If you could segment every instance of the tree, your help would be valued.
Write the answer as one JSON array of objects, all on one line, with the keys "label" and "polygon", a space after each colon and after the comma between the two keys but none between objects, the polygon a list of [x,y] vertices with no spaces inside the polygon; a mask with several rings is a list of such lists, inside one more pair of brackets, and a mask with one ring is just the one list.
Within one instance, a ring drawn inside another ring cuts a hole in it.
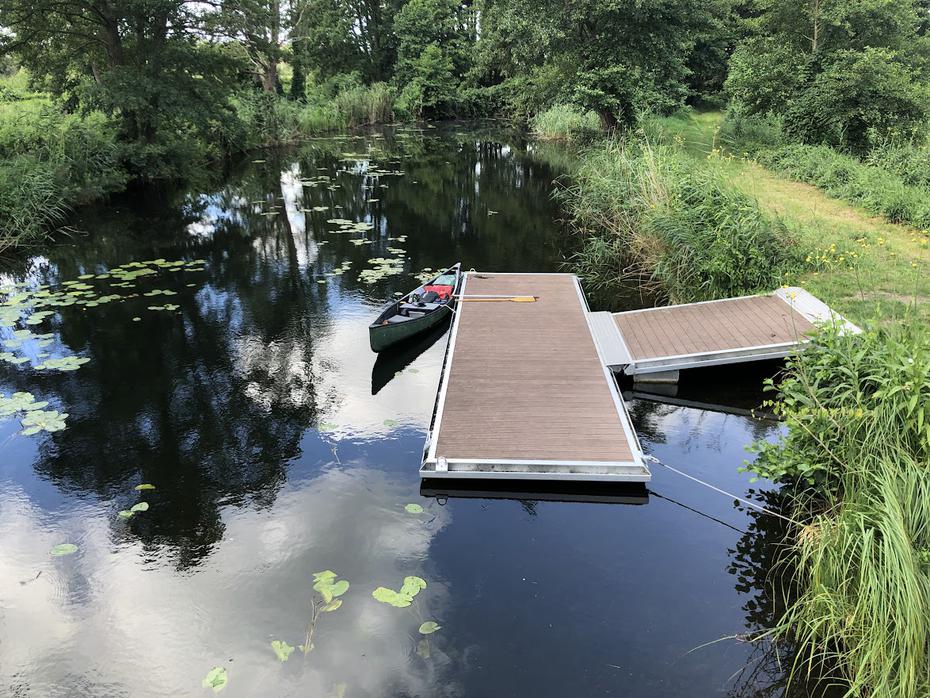
[{"label": "tree", "polygon": [[749,21],[754,33],[735,50],[725,87],[736,110],[748,114],[776,114],[782,116],[789,135],[806,142],[827,144],[864,155],[874,138],[910,134],[925,121],[928,113],[927,70],[930,46],[922,32],[927,18],[925,2],[912,0],[759,0],[753,7],[756,16]]},{"label": "tree", "polygon": [[0,51],[16,53],[35,78],[55,94],[67,96],[72,104],[120,115],[122,123],[122,138],[152,145],[160,132],[207,122],[217,114],[216,102],[223,103],[235,61],[227,49],[203,42],[201,3],[182,0],[136,0],[127,3],[108,0],[0,0],[0,25],[9,30],[0,36]]},{"label": "tree", "polygon": [[559,75],[557,82],[562,85],[562,99],[570,100],[582,109],[595,111],[607,129],[631,122],[639,111],[645,109],[669,110],[682,104],[688,95],[689,60],[698,38],[720,12],[716,3],[703,3],[691,0],[580,0],[570,3],[553,0],[487,0],[482,6],[482,35],[486,25],[489,29],[482,52],[485,56],[501,55],[502,74],[513,79],[546,73],[539,66],[551,66],[548,81],[553,81],[552,70]]}]

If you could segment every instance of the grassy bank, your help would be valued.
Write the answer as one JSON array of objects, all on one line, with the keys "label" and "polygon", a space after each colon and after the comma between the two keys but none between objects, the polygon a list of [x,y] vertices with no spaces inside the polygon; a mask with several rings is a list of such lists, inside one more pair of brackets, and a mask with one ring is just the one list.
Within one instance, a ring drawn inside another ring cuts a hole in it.
[{"label": "grassy bank", "polygon": [[[648,119],[643,128],[653,141],[671,143],[698,163],[711,163],[734,186],[757,202],[764,211],[779,218],[806,252],[804,265],[790,271],[784,282],[805,287],[857,323],[877,317],[888,321],[905,316],[930,320],[930,248],[926,231],[912,226],[892,223],[862,208],[843,201],[810,184],[795,181],[732,149],[725,142],[719,130],[724,117],[718,112],[685,111],[670,117]],[[755,132],[757,141],[771,137]]]},{"label": "grassy bank", "polygon": [[539,113],[531,119],[531,130],[537,138],[543,140],[566,141],[581,141],[591,139],[601,134],[601,126],[597,115],[592,112],[584,113],[568,105],[555,105]]},{"label": "grassy bank", "polygon": [[600,145],[587,153],[564,197],[577,231],[584,237],[583,249],[574,258],[577,269],[588,283],[600,287],[630,281],[651,285],[654,291],[676,303],[732,296],[764,290],[780,285],[788,273],[802,265],[804,256],[788,229],[776,218],[765,213],[754,200],[729,183],[726,170],[709,161],[700,166],[674,146],[650,145],[647,140],[631,137]]},{"label": "grassy bank", "polygon": [[7,248],[29,243],[42,238],[52,226],[60,223],[70,207],[120,189],[124,186],[127,177],[120,164],[115,125],[102,114],[94,112],[83,116],[63,113],[47,95],[29,91],[24,74],[18,74],[0,82],[0,252]]},{"label": "grassy bank", "polygon": [[[800,174],[732,150],[720,139],[720,113],[686,111],[671,117],[646,118],[635,141],[595,148],[586,154],[568,198],[586,246],[578,260],[581,272],[606,283],[645,274],[674,301],[718,297],[791,284],[802,285],[867,329],[862,335],[843,337],[828,329],[788,364],[771,405],[786,425],[780,442],[758,444],[759,457],[750,467],[760,475],[784,484],[794,525],[780,550],[781,564],[794,578],[784,616],[767,635],[798,650],[788,665],[793,681],[826,677],[841,686],[846,696],[891,696],[913,698],[930,694],[930,328],[930,282],[927,231],[883,218],[829,194],[827,183],[856,168],[876,168],[863,162],[850,169],[833,168],[829,177],[815,168],[821,187],[791,179]],[[899,154],[910,174],[906,186],[919,188],[921,169]],[[884,187],[876,180],[875,202],[900,183]],[[811,149],[782,147],[781,153],[811,153]],[[832,151],[821,166],[844,159]]]}]

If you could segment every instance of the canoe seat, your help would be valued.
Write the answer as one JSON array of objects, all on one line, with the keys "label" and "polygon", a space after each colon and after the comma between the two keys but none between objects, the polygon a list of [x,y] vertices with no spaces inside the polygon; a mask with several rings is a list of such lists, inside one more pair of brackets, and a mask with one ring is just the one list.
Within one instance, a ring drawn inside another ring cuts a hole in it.
[{"label": "canoe seat", "polygon": [[415,303],[408,303],[404,302],[400,307],[405,310],[413,312],[423,313],[429,311],[434,310],[441,305],[438,303],[425,303],[421,304]]},{"label": "canoe seat", "polygon": [[395,324],[422,317],[425,313],[421,311],[411,311],[406,315],[394,315],[387,319],[388,324]]}]

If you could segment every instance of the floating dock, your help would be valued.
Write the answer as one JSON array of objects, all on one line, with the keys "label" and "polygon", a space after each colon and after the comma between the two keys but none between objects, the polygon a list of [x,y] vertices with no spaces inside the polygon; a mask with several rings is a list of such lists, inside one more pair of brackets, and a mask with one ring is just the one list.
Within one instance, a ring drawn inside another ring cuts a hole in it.
[{"label": "floating dock", "polygon": [[615,381],[593,337],[588,308],[577,277],[570,274],[467,273],[461,292],[464,297],[493,296],[537,296],[536,302],[460,302],[457,306],[445,359],[436,406],[420,473],[423,478],[484,478],[647,482],[651,476]]},{"label": "floating dock", "polygon": [[675,381],[679,370],[751,361],[785,358],[799,345],[807,341],[816,324],[836,322],[847,332],[860,332],[859,328],[847,321],[814,296],[800,288],[783,288],[770,294],[694,303],[615,313],[593,313],[597,339],[608,366],[613,370],[642,380]]},{"label": "floating dock", "polygon": [[801,288],[786,288],[769,294],[616,313],[590,312],[579,281],[573,274],[466,273],[446,350],[437,399],[420,470],[421,478],[581,481],[644,483],[652,478],[613,373],[621,372],[643,382],[675,383],[681,369],[781,358],[808,340],[817,323],[840,323],[844,332],[861,331]]}]

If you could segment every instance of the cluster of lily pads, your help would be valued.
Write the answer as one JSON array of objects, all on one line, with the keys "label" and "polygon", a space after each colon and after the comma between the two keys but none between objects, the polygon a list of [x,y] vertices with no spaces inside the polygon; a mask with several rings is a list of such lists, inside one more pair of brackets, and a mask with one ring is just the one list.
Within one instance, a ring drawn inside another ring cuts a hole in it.
[{"label": "cluster of lily pads", "polygon": [[368,260],[373,268],[362,270],[359,275],[359,281],[368,284],[372,284],[385,277],[401,275],[404,270],[404,265],[405,261],[403,257],[395,257],[389,258],[377,257]]},{"label": "cluster of lily pads", "polygon": [[32,435],[42,431],[53,432],[60,431],[66,428],[65,421],[69,414],[52,410],[45,410],[49,403],[45,401],[36,401],[34,396],[28,392],[14,392],[10,397],[0,392],[0,418],[10,416],[19,413],[23,413],[21,424],[23,429],[20,433],[24,435]]},{"label": "cluster of lily pads", "polygon": [[364,221],[353,221],[349,219],[339,218],[330,218],[326,222],[336,226],[337,230],[332,232],[342,233],[365,232],[372,230],[374,225]]},{"label": "cluster of lily pads", "polygon": [[[205,260],[184,261],[159,258],[142,262],[136,261],[127,263],[96,274],[86,273],[55,286],[47,284],[33,286],[25,282],[10,283],[0,287],[0,328],[15,328],[18,323],[33,326],[39,325],[61,308],[72,306],[92,308],[105,304],[144,296],[151,297],[177,295],[175,291],[167,289],[155,289],[142,293],[100,293],[88,280],[103,281],[112,287],[122,289],[134,289],[136,278],[156,276],[161,272],[196,272],[204,270]],[[54,343],[55,333],[35,333],[27,327],[13,330],[2,342],[4,351],[0,351],[0,361],[15,365],[28,364],[32,359],[24,353],[28,350],[35,350],[35,359],[40,360],[31,367],[40,371],[75,371],[91,360],[86,357],[71,355],[53,357],[44,349]],[[23,392],[8,398],[0,394],[0,418],[19,412],[25,412],[22,422],[24,435],[32,435],[43,431],[54,432],[65,428],[66,413],[41,409],[49,403],[35,401],[31,394]],[[148,306],[149,310],[175,311],[181,306],[171,303],[160,306]]]}]

